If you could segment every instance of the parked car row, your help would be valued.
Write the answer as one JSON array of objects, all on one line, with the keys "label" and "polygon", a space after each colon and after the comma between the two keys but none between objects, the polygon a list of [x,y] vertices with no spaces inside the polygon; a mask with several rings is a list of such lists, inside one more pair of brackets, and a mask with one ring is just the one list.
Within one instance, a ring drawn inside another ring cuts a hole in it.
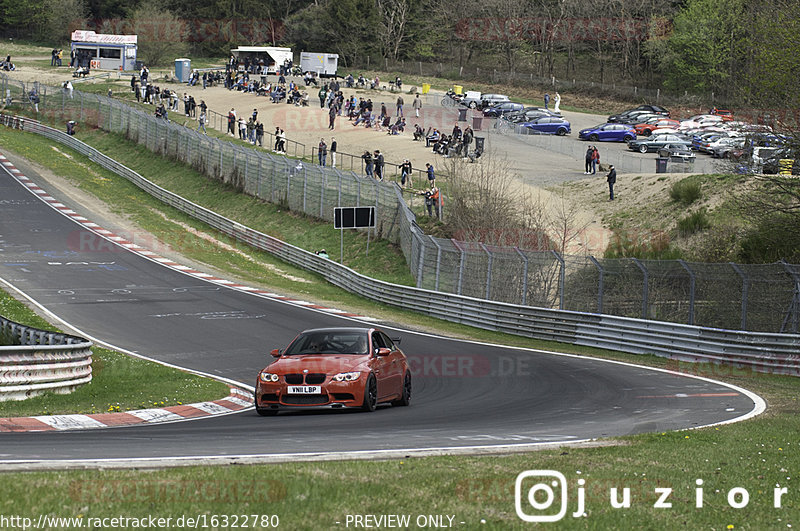
[{"label": "parked car row", "polygon": [[[630,150],[642,153],[656,153],[660,156],[685,161],[694,161],[697,153],[705,153],[717,158],[726,158],[751,163],[766,172],[781,169],[786,172],[789,159],[794,160],[794,150],[787,147],[789,139],[773,133],[769,125],[753,124],[734,120],[734,114],[731,110],[713,108],[706,114],[698,114],[682,120],[671,117],[670,111],[662,106],[653,104],[644,104],[607,117],[609,121],[578,131],[578,139],[594,142],[625,142]],[[552,134],[561,136],[571,134],[571,123],[554,110],[538,107],[527,107],[520,103],[513,102],[505,95],[467,92],[460,99],[461,105],[482,111],[484,116],[498,118],[495,127],[508,126],[534,134]],[[799,161],[791,164],[792,168],[800,167]],[[762,149],[773,147],[772,152]]]}]

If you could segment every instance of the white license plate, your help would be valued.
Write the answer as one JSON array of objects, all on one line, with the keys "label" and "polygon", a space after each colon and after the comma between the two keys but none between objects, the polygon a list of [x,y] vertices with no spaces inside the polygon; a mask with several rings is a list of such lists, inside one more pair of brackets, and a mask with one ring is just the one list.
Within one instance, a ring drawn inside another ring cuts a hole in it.
[{"label": "white license plate", "polygon": [[289,394],[321,394],[321,386],[295,386],[289,385],[287,392]]}]

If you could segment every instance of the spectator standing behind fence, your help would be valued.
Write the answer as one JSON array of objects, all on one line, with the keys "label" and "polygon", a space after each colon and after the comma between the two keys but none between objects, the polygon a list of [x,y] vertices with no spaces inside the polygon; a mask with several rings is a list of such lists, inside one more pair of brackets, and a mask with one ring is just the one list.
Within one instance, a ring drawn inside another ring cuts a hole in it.
[{"label": "spectator standing behind fence", "polygon": [[435,177],[434,170],[433,166],[429,163],[426,163],[426,169],[427,177],[429,181],[429,184],[432,188],[435,187]]},{"label": "spectator standing behind fence", "polygon": [[276,136],[277,140],[277,147],[278,145],[277,151],[280,153],[285,154],[286,152],[285,144],[286,140],[286,135],[283,129],[279,129]]},{"label": "spectator standing behind fence", "polygon": [[433,216],[434,209],[437,219],[441,219],[441,213],[440,209],[441,203],[441,195],[439,189],[432,185],[431,188],[421,193],[425,198],[425,204],[429,216]]},{"label": "spectator standing behind fence", "polygon": [[418,93],[412,103],[412,106],[415,112],[415,116],[419,119],[420,111],[422,108],[422,101]]},{"label": "spectator standing behind fence", "polygon": [[256,139],[259,146],[259,147],[263,147],[264,126],[261,122],[257,122],[256,127]]},{"label": "spectator standing behind fence", "polygon": [[238,122],[239,126],[239,138],[242,140],[246,140],[247,136],[247,124],[244,119],[243,117],[240,117]]},{"label": "spectator standing behind fence", "polygon": [[337,117],[337,105],[333,103],[330,107],[329,112],[329,130],[334,130],[336,115]]},{"label": "spectator standing behind fence", "polygon": [[591,174],[596,174],[597,166],[599,164],[600,156],[599,151],[595,145],[593,148],[592,157],[591,170]]},{"label": "spectator standing behind fence", "polygon": [[383,181],[384,173],[384,157],[380,150],[375,150],[374,154],[375,168],[375,176],[379,181]]},{"label": "spectator standing behind fence", "polygon": [[197,130],[200,132],[201,128],[205,135],[206,133],[207,135],[206,126],[205,128],[206,119],[206,115],[204,111],[201,111],[198,121],[198,126]]},{"label": "spectator standing behind fence", "polygon": [[373,177],[373,160],[372,156],[369,151],[365,151],[362,157],[365,167],[365,174],[369,177]]},{"label": "spectator standing behind fence", "polygon": [[560,106],[561,98],[560,93],[556,92],[554,100],[554,109],[553,109],[555,113],[560,113]]},{"label": "spectator standing behind fence", "polygon": [[228,128],[227,132],[235,136],[236,134],[235,128],[236,126],[236,116],[235,109],[232,108],[228,114]]},{"label": "spectator standing behind fence", "polygon": [[413,187],[412,178],[412,171],[413,171],[411,162],[407,159],[404,159],[403,163],[399,166],[401,173],[401,185],[404,189],[406,186],[406,181],[408,181],[408,187]]},{"label": "spectator standing behind fence", "polygon": [[252,117],[248,121],[246,125],[247,131],[247,139],[251,144],[255,144],[255,130],[256,124]]},{"label": "spectator standing behind fence", "polygon": [[331,167],[335,168],[336,166],[336,162],[337,144],[336,140],[332,136],[329,150],[331,157]]},{"label": "spectator standing behind fence", "polygon": [[318,93],[319,101],[320,99],[320,108],[324,108],[327,95],[327,93],[325,85],[323,85],[320,89]]},{"label": "spectator standing behind fence", "polygon": [[321,139],[318,146],[318,160],[320,166],[326,166],[327,150],[327,145],[323,139]]},{"label": "spectator standing behind fence", "polygon": [[545,93],[543,100],[544,100],[544,108],[547,109],[550,101],[550,97],[549,93]]},{"label": "spectator standing behind fence", "polygon": [[611,165],[609,166],[610,170],[607,176],[607,181],[609,189],[609,193],[610,201],[614,201],[614,185],[616,182],[616,171],[615,166]]}]

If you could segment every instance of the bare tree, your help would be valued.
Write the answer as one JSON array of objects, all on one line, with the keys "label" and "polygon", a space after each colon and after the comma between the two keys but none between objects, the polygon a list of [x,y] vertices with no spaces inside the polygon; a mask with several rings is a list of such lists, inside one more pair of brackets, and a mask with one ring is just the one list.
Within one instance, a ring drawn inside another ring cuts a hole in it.
[{"label": "bare tree", "polygon": [[568,253],[573,254],[577,251],[575,243],[581,238],[590,222],[580,221],[580,207],[574,202],[569,200],[568,196],[569,192],[566,185],[561,185],[553,196],[547,217],[548,225],[548,232],[557,250],[562,254]]},{"label": "bare tree", "polygon": [[408,21],[411,9],[410,0],[376,0],[381,30],[378,35],[381,44],[384,58],[398,59],[400,47],[406,35],[406,25]]}]

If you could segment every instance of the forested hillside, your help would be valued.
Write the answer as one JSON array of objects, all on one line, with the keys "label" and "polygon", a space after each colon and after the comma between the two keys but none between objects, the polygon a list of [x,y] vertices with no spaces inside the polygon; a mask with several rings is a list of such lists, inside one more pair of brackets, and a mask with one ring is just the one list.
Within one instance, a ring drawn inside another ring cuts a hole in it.
[{"label": "forested hillside", "polygon": [[150,61],[169,60],[171,50],[203,55],[225,55],[233,44],[283,44],[297,49],[340,53],[342,66],[383,63],[383,59],[430,62],[530,73],[540,76],[667,89],[702,96],[715,95],[715,100],[753,106],[797,106],[800,100],[795,74],[800,67],[800,0],[765,0],[757,3],[743,0],[485,0],[478,2],[454,2],[445,0],[215,0],[138,2],[115,0],[0,0],[0,26],[4,37],[26,38],[64,46],[72,29],[85,28],[105,32],[139,33],[145,58],[148,44],[159,43]]}]

